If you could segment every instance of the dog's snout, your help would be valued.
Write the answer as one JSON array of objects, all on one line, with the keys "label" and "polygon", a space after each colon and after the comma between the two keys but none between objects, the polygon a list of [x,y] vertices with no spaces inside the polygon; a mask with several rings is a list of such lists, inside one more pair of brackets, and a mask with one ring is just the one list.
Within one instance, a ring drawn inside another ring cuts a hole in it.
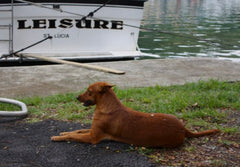
[{"label": "dog's snout", "polygon": [[79,100],[79,96],[78,97],[77,95],[76,100]]}]

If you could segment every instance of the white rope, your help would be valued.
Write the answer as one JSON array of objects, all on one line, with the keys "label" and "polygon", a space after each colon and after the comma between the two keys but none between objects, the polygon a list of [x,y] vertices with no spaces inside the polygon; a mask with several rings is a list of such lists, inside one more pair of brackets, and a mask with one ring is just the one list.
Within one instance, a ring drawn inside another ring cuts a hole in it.
[{"label": "white rope", "polygon": [[0,102],[13,104],[21,107],[21,111],[0,111],[0,116],[13,117],[18,116],[22,116],[27,115],[28,110],[27,109],[26,105],[23,103],[19,101],[5,98],[0,98]]}]

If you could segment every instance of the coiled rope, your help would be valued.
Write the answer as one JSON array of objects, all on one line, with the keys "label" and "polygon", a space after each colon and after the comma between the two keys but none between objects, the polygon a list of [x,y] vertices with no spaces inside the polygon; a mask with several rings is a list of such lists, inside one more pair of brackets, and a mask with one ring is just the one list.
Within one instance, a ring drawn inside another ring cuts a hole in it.
[{"label": "coiled rope", "polygon": [[27,115],[28,111],[27,106],[22,102],[16,100],[5,98],[0,98],[0,102],[12,104],[16,105],[20,107],[21,107],[21,111],[0,111],[0,116],[13,117],[19,116],[23,116]]}]

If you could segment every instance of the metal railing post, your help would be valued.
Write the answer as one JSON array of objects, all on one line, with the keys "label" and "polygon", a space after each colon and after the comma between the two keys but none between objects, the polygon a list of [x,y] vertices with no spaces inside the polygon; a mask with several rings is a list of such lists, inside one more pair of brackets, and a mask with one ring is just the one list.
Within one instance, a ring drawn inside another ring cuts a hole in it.
[{"label": "metal railing post", "polygon": [[13,26],[10,27],[11,31],[9,35],[11,34],[10,40],[9,40],[11,44],[9,44],[10,48],[9,47],[9,52],[10,54],[13,53],[13,44],[14,40],[13,42],[13,37],[14,29],[13,31],[14,21],[14,11],[12,10],[14,10],[13,6],[14,4],[14,0],[11,0],[11,25]]}]

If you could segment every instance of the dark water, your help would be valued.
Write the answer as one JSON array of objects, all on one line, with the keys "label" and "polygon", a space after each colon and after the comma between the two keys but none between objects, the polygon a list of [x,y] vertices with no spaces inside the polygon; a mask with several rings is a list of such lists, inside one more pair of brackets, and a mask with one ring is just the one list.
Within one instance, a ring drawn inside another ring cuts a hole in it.
[{"label": "dark water", "polygon": [[[148,28],[155,29],[156,31],[152,32],[147,30],[141,30],[139,40],[139,46],[143,52],[158,54],[161,58],[172,57],[190,57],[194,56],[201,57],[205,56],[208,57],[234,58],[234,60],[240,59],[240,0],[150,0],[145,3],[144,16],[142,26]],[[165,33],[157,32],[159,30]],[[167,34],[172,33],[174,34]]]}]

